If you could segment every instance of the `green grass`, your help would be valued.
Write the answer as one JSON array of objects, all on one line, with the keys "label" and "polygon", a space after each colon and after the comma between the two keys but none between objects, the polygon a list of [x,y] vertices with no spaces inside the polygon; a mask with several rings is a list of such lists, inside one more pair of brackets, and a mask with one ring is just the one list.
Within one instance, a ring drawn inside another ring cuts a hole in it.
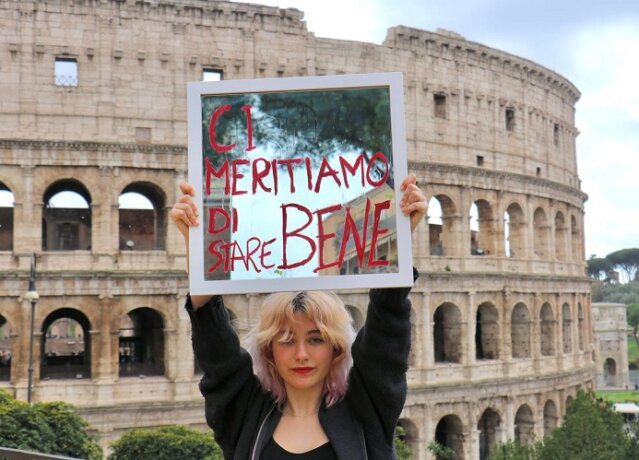
[{"label": "green grass", "polygon": [[639,391],[597,391],[596,396],[601,398],[607,401],[612,403],[619,402],[639,402]]}]

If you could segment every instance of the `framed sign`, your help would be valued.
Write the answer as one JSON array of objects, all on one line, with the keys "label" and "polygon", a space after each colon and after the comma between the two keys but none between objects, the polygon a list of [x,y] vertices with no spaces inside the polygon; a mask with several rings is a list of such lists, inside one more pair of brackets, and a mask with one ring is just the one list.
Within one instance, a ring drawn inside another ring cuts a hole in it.
[{"label": "framed sign", "polygon": [[407,174],[402,73],[378,73],[374,74],[200,82],[188,83],[188,155],[189,181],[198,192],[194,199],[200,211],[200,226],[190,230],[190,288],[192,294],[267,292],[295,290],[406,286],[412,285],[412,257],[409,219],[402,215],[398,205],[401,181]]}]

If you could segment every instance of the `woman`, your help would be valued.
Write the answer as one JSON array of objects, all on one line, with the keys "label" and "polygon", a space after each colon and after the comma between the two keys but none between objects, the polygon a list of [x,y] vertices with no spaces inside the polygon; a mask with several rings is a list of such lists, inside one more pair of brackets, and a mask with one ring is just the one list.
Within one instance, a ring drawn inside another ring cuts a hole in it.
[{"label": "woman", "polygon": [[[241,347],[237,336],[232,328],[221,296],[188,296],[186,305],[192,324],[192,340],[195,355],[204,374],[199,387],[206,401],[205,414],[226,459],[245,460],[299,459],[318,460],[387,460],[395,457],[393,442],[395,428],[406,397],[406,376],[410,339],[410,315],[409,288],[371,289],[366,322],[354,341],[348,314],[337,296],[324,292],[276,293],[264,300],[259,323],[249,335],[251,355]],[[402,182],[400,208],[411,220],[412,231],[423,218],[428,204],[412,173]],[[188,244],[188,227],[199,225],[197,208],[192,199],[196,190],[184,182],[180,187],[183,194],[174,205],[170,215]]]}]

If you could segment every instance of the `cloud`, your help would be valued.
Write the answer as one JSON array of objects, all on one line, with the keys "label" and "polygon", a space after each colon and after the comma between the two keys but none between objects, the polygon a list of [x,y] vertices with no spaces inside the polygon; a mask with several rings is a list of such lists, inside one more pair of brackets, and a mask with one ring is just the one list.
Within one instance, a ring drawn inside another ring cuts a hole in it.
[{"label": "cloud", "polygon": [[571,64],[575,72],[575,80],[584,93],[577,107],[577,125],[581,132],[577,141],[582,188],[591,196],[586,205],[586,254],[596,253],[601,256],[619,249],[639,246],[639,182],[636,178],[639,167],[639,94],[633,90],[639,70],[639,63],[631,58],[639,47],[639,19],[625,18],[611,21],[593,28],[583,28],[577,31],[571,39],[573,50]]}]

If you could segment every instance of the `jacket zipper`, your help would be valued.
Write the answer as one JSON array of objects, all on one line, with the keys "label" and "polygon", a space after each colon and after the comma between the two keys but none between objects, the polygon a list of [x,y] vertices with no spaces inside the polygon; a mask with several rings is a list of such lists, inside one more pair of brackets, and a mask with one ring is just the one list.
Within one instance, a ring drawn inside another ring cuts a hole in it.
[{"label": "jacket zipper", "polygon": [[262,422],[258,431],[258,433],[255,441],[254,444],[251,457],[251,460],[255,460],[256,459],[255,455],[256,455],[257,446],[259,442],[260,436],[266,422],[273,411],[275,409],[276,405],[274,404],[265,417]]}]

